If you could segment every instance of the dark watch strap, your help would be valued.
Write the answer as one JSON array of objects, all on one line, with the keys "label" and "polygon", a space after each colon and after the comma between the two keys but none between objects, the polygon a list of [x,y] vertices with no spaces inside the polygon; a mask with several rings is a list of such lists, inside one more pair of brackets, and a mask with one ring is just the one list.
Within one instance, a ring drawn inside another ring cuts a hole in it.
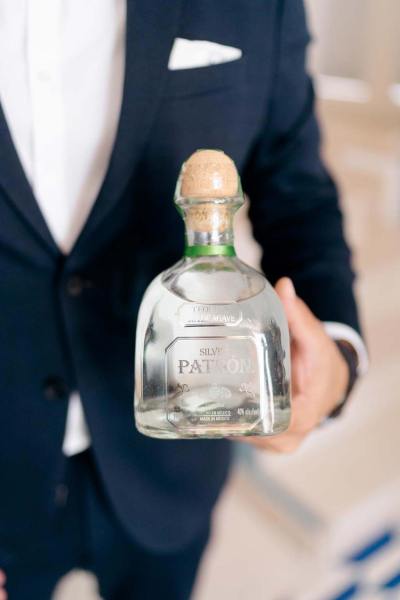
[{"label": "dark watch strap", "polygon": [[347,402],[353,388],[358,377],[357,370],[358,372],[358,356],[351,344],[343,340],[334,340],[337,346],[348,366],[349,370],[349,379],[347,388],[343,398],[339,405],[335,407],[328,416],[327,418],[335,418],[339,416]]}]

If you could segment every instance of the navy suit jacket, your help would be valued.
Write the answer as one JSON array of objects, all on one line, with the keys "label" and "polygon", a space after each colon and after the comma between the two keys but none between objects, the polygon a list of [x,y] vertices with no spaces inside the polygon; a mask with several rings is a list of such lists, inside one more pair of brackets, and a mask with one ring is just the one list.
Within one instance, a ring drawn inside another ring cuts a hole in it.
[{"label": "navy suit jacket", "polygon": [[[183,247],[183,225],[171,199],[181,163],[197,148],[221,148],[235,160],[251,202],[250,214],[255,236],[264,251],[262,267],[272,284],[282,275],[292,276],[299,293],[320,319],[343,322],[358,330],[349,250],[344,239],[336,189],[319,156],[319,134],[313,107],[313,88],[304,66],[305,50],[309,39],[301,0],[136,0],[128,0],[125,83],[118,133],[106,177],[87,222],[70,255],[63,257],[51,236],[19,162],[3,114],[0,121],[0,549],[11,554],[21,545],[33,547],[50,536],[55,493],[66,461],[61,452],[69,392],[79,389],[92,438],[93,450],[105,489],[120,521],[132,537],[146,547],[167,550],[184,546],[204,527],[228,472],[230,448],[228,441],[160,441],[144,437],[135,430],[133,418],[133,354],[136,314],[145,288],[155,275],[181,258]],[[201,68],[167,71],[169,54],[175,37],[213,41],[243,49],[242,59]]]}]

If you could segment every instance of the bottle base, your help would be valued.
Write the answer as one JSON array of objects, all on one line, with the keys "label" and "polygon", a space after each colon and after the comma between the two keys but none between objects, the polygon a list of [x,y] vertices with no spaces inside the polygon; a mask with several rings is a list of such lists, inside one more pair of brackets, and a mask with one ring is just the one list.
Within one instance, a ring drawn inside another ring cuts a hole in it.
[{"label": "bottle base", "polygon": [[243,437],[271,437],[285,432],[289,426],[289,421],[278,425],[271,431],[264,431],[259,428],[251,428],[242,426],[238,428],[232,427],[231,429],[225,428],[223,430],[214,428],[206,429],[207,428],[195,429],[175,430],[164,428],[158,428],[140,424],[136,421],[136,428],[141,434],[158,439],[189,439],[229,439]]}]

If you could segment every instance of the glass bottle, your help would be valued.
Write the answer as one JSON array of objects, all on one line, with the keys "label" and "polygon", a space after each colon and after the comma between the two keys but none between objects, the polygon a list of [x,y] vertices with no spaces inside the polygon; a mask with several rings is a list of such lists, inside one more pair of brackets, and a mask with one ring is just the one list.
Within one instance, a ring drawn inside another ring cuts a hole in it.
[{"label": "glass bottle", "polygon": [[183,164],[175,191],[175,203],[186,223],[186,246],[184,256],[179,262],[156,277],[147,289],[139,311],[136,338],[135,393],[135,419],[138,430],[148,436],[159,438],[215,438],[237,436],[265,436],[280,433],[288,427],[290,419],[290,349],[288,327],[279,297],[263,275],[236,257],[233,236],[233,216],[243,202],[240,180],[233,162],[220,150],[198,150]]}]

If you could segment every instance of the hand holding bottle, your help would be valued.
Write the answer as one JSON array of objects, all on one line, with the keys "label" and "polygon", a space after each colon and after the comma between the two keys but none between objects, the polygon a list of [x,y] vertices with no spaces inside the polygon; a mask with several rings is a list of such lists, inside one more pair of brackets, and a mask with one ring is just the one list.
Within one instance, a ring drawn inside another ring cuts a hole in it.
[{"label": "hand holding bottle", "polygon": [[291,341],[292,385],[292,409],[290,425],[286,431],[273,437],[246,437],[241,439],[266,450],[282,453],[294,452],[305,438],[335,407],[343,397],[347,388],[349,376],[348,366],[334,342],[327,334],[322,324],[314,315],[304,302],[297,296],[293,284],[286,276],[277,282],[275,289],[283,304],[290,331]]}]

